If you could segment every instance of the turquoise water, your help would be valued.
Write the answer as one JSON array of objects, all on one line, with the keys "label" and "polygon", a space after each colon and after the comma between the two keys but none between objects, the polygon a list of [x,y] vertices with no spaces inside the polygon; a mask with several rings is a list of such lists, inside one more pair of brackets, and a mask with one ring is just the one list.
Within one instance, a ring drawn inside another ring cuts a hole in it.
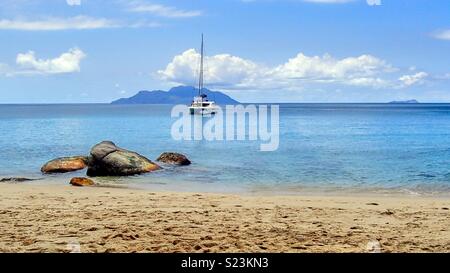
[{"label": "turquoise water", "polygon": [[[103,140],[112,140],[119,146],[136,151],[154,160],[163,151],[176,151],[186,154],[194,163],[189,167],[167,168],[163,171],[130,178],[101,178],[100,183],[112,183],[152,189],[230,192],[250,192],[259,191],[292,193],[314,191],[367,191],[421,193],[433,194],[450,192],[450,104],[425,104],[403,105],[377,104],[286,104],[280,106],[280,146],[276,152],[259,152],[260,142],[244,141],[176,141],[171,138],[170,129],[175,120],[170,117],[171,106],[161,105],[97,105],[0,105],[0,177],[19,176],[41,178],[40,166],[48,160],[56,157],[87,154],[93,145]],[[81,171],[74,174],[45,176],[56,183],[61,183],[61,179],[85,174]]]}]

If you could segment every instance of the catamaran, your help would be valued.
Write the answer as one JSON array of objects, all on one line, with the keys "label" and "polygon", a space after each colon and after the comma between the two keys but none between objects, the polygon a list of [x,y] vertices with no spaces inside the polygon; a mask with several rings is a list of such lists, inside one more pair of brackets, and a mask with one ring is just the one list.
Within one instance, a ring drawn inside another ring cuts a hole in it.
[{"label": "catamaran", "polygon": [[189,108],[191,114],[210,115],[216,114],[218,108],[214,101],[208,100],[207,95],[203,93],[204,85],[204,46],[203,33],[202,35],[201,50],[200,71],[199,76],[198,91],[198,95],[194,97],[194,98]]}]

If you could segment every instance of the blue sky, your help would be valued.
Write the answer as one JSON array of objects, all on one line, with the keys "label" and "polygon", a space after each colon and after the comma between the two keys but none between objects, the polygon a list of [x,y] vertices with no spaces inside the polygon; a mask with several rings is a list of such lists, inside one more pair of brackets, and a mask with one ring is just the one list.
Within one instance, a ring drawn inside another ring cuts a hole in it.
[{"label": "blue sky", "polygon": [[415,99],[424,102],[450,102],[450,1],[410,0],[183,0],[175,1],[143,0],[2,0],[0,13],[0,103],[30,103],[107,102],[118,98],[131,96],[140,90],[166,89],[180,84],[195,84],[198,64],[198,51],[201,32],[205,33],[206,45],[206,84],[208,88],[220,90],[244,102],[383,102],[392,100]]}]

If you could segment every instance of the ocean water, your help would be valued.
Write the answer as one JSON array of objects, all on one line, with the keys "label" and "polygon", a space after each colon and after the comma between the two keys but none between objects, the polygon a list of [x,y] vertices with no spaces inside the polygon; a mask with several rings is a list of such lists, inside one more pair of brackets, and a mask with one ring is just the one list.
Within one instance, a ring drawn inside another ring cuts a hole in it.
[{"label": "ocean water", "polygon": [[[176,141],[171,138],[171,126],[175,120],[170,115],[172,107],[167,105],[125,105],[87,104],[81,105],[0,105],[0,177],[21,176],[36,178],[47,178],[45,183],[66,183],[71,176],[84,175],[85,171],[68,174],[44,176],[40,174],[40,167],[47,161],[56,157],[88,154],[91,147],[102,140],[111,140],[121,147],[139,152],[151,159],[156,159],[163,151],[176,151],[186,154],[194,163],[189,167],[166,167],[163,171],[126,178],[100,178],[98,183],[113,184],[157,190],[228,192],[307,193],[311,192],[332,193],[372,192],[419,194],[450,194],[450,104],[416,104],[406,105],[376,104],[280,104],[280,148],[273,152],[261,152],[259,148],[260,142],[250,141]],[[38,180],[30,183],[43,183]]]}]

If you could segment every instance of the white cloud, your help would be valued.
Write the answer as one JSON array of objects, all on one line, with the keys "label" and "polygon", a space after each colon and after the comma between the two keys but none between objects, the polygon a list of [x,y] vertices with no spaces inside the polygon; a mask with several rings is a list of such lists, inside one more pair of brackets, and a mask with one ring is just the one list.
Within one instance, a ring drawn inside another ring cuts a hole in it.
[{"label": "white cloud", "polygon": [[132,28],[153,28],[160,27],[163,25],[157,22],[153,22],[144,20],[141,21],[138,21],[128,25],[127,27]]},{"label": "white cloud", "polygon": [[399,82],[400,80],[404,85],[405,86],[410,86],[416,84],[420,84],[428,77],[428,73],[424,72],[418,72],[418,73],[411,75],[404,75],[399,78]]},{"label": "white cloud", "polygon": [[434,32],[432,35],[434,38],[444,40],[450,40],[450,29],[446,29],[448,30],[442,30]]},{"label": "white cloud", "polygon": [[384,61],[370,55],[362,55],[358,57],[350,57],[339,60],[335,59],[329,55],[308,57],[301,53],[299,53],[296,57],[291,59],[286,63],[275,68],[274,72],[281,76],[293,78],[312,78],[347,79],[362,77],[373,76],[380,72],[392,69],[393,68]]},{"label": "white cloud", "polygon": [[372,87],[376,88],[387,87],[391,85],[392,84],[388,81],[380,78],[362,77],[360,78],[355,78],[349,79],[347,80],[347,84],[350,85],[366,87]]},{"label": "white cloud", "polygon": [[367,4],[371,6],[376,6],[374,5],[378,6],[382,4],[381,1],[382,0],[366,0]]},{"label": "white cloud", "polygon": [[196,17],[202,15],[202,11],[194,10],[184,10],[173,7],[160,4],[152,4],[139,1],[137,2],[132,2],[128,10],[131,12],[143,13],[147,13],[162,17],[173,18],[179,18]]},{"label": "white cloud", "polygon": [[[205,81],[213,85],[219,86],[238,85],[250,81],[257,76],[256,74],[262,73],[261,67],[250,61],[227,54],[221,54],[205,58],[205,62],[207,65],[205,69]],[[173,58],[172,62],[167,65],[166,69],[158,71],[159,76],[167,81],[188,84],[192,84],[198,72],[200,55],[195,49],[189,49]]]},{"label": "white cloud", "polygon": [[123,23],[101,18],[94,18],[86,16],[74,16],[76,17],[62,18],[57,18],[53,17],[39,20],[10,20],[6,19],[0,20],[0,29],[7,30],[34,31],[50,31],[73,30],[105,29],[108,28],[147,28],[160,27],[161,24],[144,20],[133,22]]},{"label": "white cloud", "polygon": [[86,57],[84,52],[77,48],[73,48],[68,51],[53,59],[36,59],[35,52],[31,51],[25,53],[21,53],[17,55],[16,61],[17,65],[23,70],[19,70],[15,73],[20,74],[56,74],[65,73],[80,72],[80,63],[82,59]]},{"label": "white cloud", "polygon": [[75,16],[77,17],[63,18],[49,18],[42,20],[36,20],[32,21],[24,20],[8,20],[6,19],[0,20],[0,29],[11,30],[39,31],[73,30],[94,29],[109,28],[120,27],[120,25],[109,20],[101,18],[93,18],[85,16]]},{"label": "white cloud", "polygon": [[[316,56],[309,57],[299,52],[297,56],[278,66],[269,67],[238,57],[227,54],[222,54],[206,57],[205,81],[211,86],[239,89],[256,89],[279,88],[289,89],[298,88],[306,84],[341,84],[355,86],[361,86],[377,88],[390,85],[389,81],[379,78],[380,74],[393,72],[394,68],[382,60],[370,55],[362,55],[358,57],[352,57],[341,59],[335,59],[328,55],[322,57]],[[174,57],[164,70],[158,71],[158,75],[164,80],[175,83],[193,85],[198,72],[199,54],[194,49],[190,49]]]},{"label": "white cloud", "polygon": [[81,5],[81,0],[66,0],[66,3],[70,6],[77,6]]}]

